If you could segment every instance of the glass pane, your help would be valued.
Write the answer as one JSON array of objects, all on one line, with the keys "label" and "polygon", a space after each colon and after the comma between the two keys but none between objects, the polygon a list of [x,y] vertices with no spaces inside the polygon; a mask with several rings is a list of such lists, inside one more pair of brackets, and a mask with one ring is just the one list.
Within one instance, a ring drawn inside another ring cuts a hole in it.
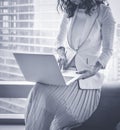
[{"label": "glass pane", "polygon": [[26,99],[21,98],[15,99],[17,98],[0,98],[0,114],[24,114],[25,113]]},{"label": "glass pane", "polygon": [[[22,75],[21,71],[14,58],[12,52],[31,52],[35,53],[46,52],[50,52],[55,51],[53,47],[55,43],[55,39],[57,31],[58,24],[60,20],[60,16],[59,16],[57,11],[56,10],[56,0],[51,0],[51,2],[48,0],[45,1],[41,0],[23,0],[25,1],[17,0],[2,0],[0,3],[1,4],[0,9],[1,14],[0,15],[0,30],[1,28],[0,35],[0,80],[24,80],[23,73]],[[5,8],[2,7],[5,6]],[[52,18],[49,17],[51,16]]]}]

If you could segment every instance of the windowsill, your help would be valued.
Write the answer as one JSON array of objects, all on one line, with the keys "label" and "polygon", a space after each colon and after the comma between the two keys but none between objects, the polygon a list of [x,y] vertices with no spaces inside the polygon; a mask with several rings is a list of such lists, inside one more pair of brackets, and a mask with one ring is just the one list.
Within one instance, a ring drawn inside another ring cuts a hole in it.
[{"label": "windowsill", "polygon": [[35,84],[35,82],[21,81],[0,81],[0,97],[3,98],[27,98],[28,95],[30,90]]},{"label": "windowsill", "polygon": [[0,114],[0,120],[3,119],[24,119],[24,114]]},{"label": "windowsill", "polygon": [[25,125],[24,116],[24,114],[0,114],[0,124],[5,125]]},{"label": "windowsill", "polygon": [[0,81],[0,85],[35,85],[35,82],[22,81]]}]

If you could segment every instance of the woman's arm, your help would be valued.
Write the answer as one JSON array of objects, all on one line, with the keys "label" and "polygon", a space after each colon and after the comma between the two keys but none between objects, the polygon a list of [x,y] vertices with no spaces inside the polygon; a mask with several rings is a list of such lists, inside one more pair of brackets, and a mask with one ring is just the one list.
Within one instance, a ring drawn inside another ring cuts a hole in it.
[{"label": "woman's arm", "polygon": [[98,59],[99,63],[101,64],[103,69],[105,68],[112,54],[113,48],[114,31],[115,29],[115,22],[111,12],[111,9],[108,7],[107,6],[105,12],[103,9],[103,14],[104,14],[101,20],[101,26],[102,42],[102,52]]},{"label": "woman's arm", "polygon": [[60,69],[63,68],[64,69],[67,63],[66,53],[64,45],[64,41],[66,36],[67,30],[68,21],[67,14],[64,14],[61,21],[58,33],[56,40],[56,48],[58,56],[58,62]]},{"label": "woman's arm", "polygon": [[63,47],[64,47],[64,41],[66,36],[67,30],[68,21],[67,14],[64,14],[61,21],[59,28],[59,29],[56,40],[56,48]]}]

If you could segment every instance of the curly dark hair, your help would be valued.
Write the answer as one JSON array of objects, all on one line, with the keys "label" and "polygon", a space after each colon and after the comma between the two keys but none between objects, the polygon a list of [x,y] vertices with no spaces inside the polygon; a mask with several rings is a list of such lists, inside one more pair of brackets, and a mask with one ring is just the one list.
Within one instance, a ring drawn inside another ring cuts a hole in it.
[{"label": "curly dark hair", "polygon": [[82,2],[82,4],[77,5],[72,2],[70,1],[72,0],[58,0],[57,5],[57,10],[61,9],[63,11],[67,13],[68,17],[69,18],[74,16],[75,11],[77,7],[80,8],[85,9],[85,13],[89,15],[91,15],[93,10],[94,10],[95,7],[100,5],[101,4],[105,4],[105,3],[109,4],[105,1],[107,0],[81,0]]}]

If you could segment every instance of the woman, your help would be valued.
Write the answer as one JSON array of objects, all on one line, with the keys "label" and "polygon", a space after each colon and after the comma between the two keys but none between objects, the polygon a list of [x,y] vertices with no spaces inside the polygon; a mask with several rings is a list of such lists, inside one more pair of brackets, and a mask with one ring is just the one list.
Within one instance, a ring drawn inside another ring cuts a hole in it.
[{"label": "woman", "polygon": [[[82,75],[79,80],[74,82],[68,86],[58,86],[46,85],[38,83],[36,85],[32,90],[29,96],[29,99],[26,116],[26,130],[61,130],[66,127],[69,129],[71,126],[82,123],[90,117],[96,109],[99,103],[102,83],[101,76],[98,71],[105,68],[110,57],[112,53],[113,40],[114,30],[114,25],[115,23],[109,6],[105,4],[105,0],[58,0],[58,8],[60,7],[64,13],[63,18],[61,22],[60,29],[57,38],[57,50],[59,57],[59,63],[63,68],[67,68],[71,67],[77,70]],[[71,61],[68,65],[68,61],[65,48],[63,44],[66,32],[67,34],[67,40],[70,48],[76,52],[76,55],[73,56]],[[100,54],[100,52],[102,46],[102,50]]]}]

